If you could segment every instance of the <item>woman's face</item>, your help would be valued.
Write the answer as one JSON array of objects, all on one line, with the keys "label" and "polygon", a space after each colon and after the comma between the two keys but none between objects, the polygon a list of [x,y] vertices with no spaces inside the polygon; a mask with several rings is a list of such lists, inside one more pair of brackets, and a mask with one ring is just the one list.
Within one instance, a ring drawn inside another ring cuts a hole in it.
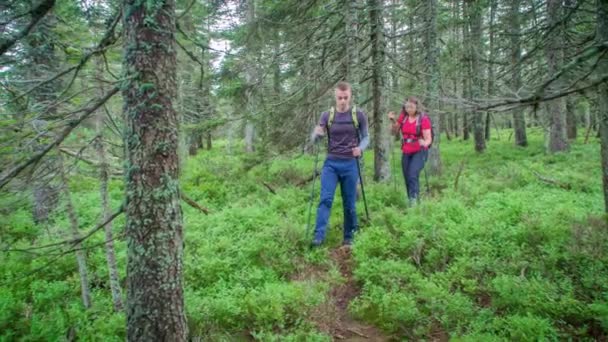
[{"label": "woman's face", "polygon": [[414,115],[416,112],[417,106],[415,103],[411,102],[408,101],[405,106],[406,112],[410,115]]}]

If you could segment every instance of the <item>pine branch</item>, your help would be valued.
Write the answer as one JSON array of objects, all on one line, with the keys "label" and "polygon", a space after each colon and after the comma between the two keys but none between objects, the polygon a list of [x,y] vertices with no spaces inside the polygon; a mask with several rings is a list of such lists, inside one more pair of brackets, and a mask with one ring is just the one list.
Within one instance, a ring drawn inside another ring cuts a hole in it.
[{"label": "pine branch", "polygon": [[115,94],[119,91],[119,87],[114,87],[103,97],[94,104],[86,109],[82,115],[76,119],[71,121],[57,137],[57,138],[43,149],[33,155],[32,157],[18,165],[7,171],[2,175],[0,175],[0,190],[12,179],[21,173],[28,166],[38,161],[52,149],[60,144],[71,132],[75,128],[83,121],[87,118]]},{"label": "pine branch", "polygon": [[0,57],[7,51],[19,40],[25,37],[46,14],[55,4],[55,0],[43,0],[38,6],[31,10],[28,14],[31,14],[32,18],[30,22],[27,27],[14,36],[3,41],[0,45]]}]

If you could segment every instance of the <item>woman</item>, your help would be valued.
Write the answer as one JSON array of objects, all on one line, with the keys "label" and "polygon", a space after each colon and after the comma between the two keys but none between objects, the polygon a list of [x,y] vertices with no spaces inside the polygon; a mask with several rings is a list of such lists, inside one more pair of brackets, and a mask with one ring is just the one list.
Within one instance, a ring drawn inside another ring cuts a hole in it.
[{"label": "woman", "polygon": [[391,111],[387,114],[392,123],[391,128],[393,135],[400,131],[402,138],[402,170],[406,186],[410,208],[417,204],[419,196],[419,175],[427,158],[428,148],[432,144],[431,123],[430,119],[427,114],[419,112],[419,101],[414,97],[410,97],[405,104],[397,120],[395,120],[395,113]]}]

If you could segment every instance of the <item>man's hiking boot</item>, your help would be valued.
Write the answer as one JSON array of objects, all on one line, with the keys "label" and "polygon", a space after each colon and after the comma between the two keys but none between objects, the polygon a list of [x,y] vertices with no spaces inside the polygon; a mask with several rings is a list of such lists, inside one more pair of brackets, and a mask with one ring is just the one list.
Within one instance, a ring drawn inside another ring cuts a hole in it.
[{"label": "man's hiking boot", "polygon": [[313,240],[311,243],[310,247],[311,249],[316,248],[321,246],[323,242],[322,240]]}]

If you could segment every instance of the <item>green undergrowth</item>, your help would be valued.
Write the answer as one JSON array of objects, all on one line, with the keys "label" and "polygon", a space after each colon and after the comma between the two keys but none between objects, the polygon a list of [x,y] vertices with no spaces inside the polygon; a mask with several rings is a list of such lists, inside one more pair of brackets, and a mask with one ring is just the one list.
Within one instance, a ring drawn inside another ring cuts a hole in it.
[{"label": "green undergrowth", "polygon": [[[407,210],[403,183],[397,163],[391,163],[395,175],[383,183],[373,183],[373,153],[365,155],[365,190],[371,221],[365,221],[363,200],[357,203],[361,226],[353,249],[355,277],[363,292],[348,308],[355,317],[400,338],[416,340],[442,332],[457,340],[544,340],[602,338],[608,329],[608,232],[604,219],[598,144],[575,143],[569,153],[545,155],[540,134],[531,133],[529,148],[515,148],[503,132],[502,140],[491,140],[486,154],[475,154],[471,141],[442,141],[443,175],[427,177],[431,192],[427,195],[424,173],[420,185],[425,194],[419,207]],[[184,276],[186,309],[191,336],[214,341],[246,340],[251,337],[265,341],[332,340],[316,327],[324,318],[318,309],[327,299],[330,288],[343,281],[329,258],[329,251],[341,243],[342,212],[340,195],[336,195],[325,247],[309,250],[320,184],[316,178],[310,231],[307,224],[314,155],[245,155],[234,147],[231,154],[221,140],[211,151],[202,150],[184,162],[181,183],[183,193],[211,212],[208,216],[182,202],[185,234]],[[73,254],[57,257],[20,252],[0,253],[0,340],[61,340],[73,333],[83,340],[125,340],[125,315],[112,312],[102,233],[97,233],[85,242],[94,307],[85,311],[80,301],[78,274]],[[29,195],[12,193],[1,196],[2,205],[14,209],[1,211],[2,245],[15,249],[54,242],[68,237],[69,223],[62,204],[47,228],[33,223]],[[98,185],[93,173],[81,172],[72,175],[70,184],[83,233],[96,225],[100,214]],[[126,245],[120,237],[116,242],[121,284],[125,285]],[[119,208],[124,190],[121,178],[111,181],[112,208]],[[124,217],[119,217],[112,226],[117,237],[124,231]]]},{"label": "green undergrowth", "polygon": [[[603,206],[598,145],[574,144],[570,153],[544,155],[541,138],[533,134],[528,148],[517,148],[504,141],[491,141],[485,154],[476,156],[468,142],[453,142],[442,145],[444,175],[431,181],[439,192],[416,208],[404,211],[399,205],[377,208],[374,215],[381,218],[361,231],[354,249],[356,264],[355,276],[362,286],[362,294],[349,306],[352,314],[398,336],[417,339],[442,331],[456,340],[558,340],[570,338],[591,340],[605,338],[608,330],[608,228],[602,216]],[[462,170],[455,188],[458,170]]]}]

